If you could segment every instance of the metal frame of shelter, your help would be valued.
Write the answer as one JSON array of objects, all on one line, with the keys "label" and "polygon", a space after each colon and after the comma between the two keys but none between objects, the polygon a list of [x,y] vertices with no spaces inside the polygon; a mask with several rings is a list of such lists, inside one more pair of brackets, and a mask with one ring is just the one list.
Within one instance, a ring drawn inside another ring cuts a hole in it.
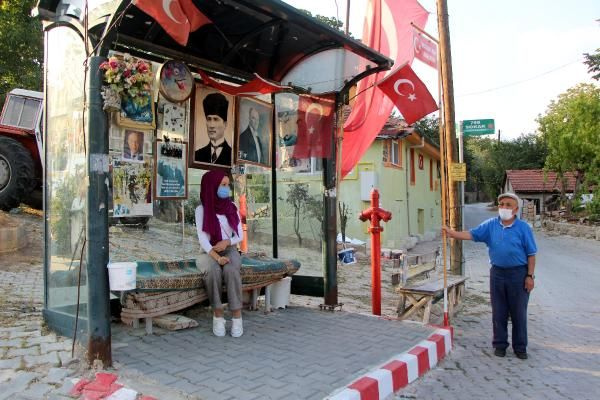
[{"label": "metal frame of shelter", "polygon": [[[69,0],[40,0],[35,10],[44,22],[45,50],[45,148],[52,142],[52,123],[49,119],[55,107],[55,97],[49,98],[48,87],[56,84],[50,49],[54,29],[71,30],[84,47],[86,71],[84,75],[82,102],[83,133],[85,141],[86,218],[84,259],[88,285],[86,317],[75,321],[75,313],[54,309],[48,283],[48,277],[53,240],[48,221],[51,217],[46,206],[44,284],[45,290],[44,317],[50,327],[60,333],[70,335],[77,331],[78,341],[86,347],[90,359],[98,358],[111,364],[109,287],[106,266],[109,260],[109,229],[107,168],[108,160],[108,120],[102,108],[100,63],[105,60],[112,49],[160,63],[169,59],[181,60],[191,67],[207,71],[214,77],[235,83],[247,82],[257,73],[265,79],[291,86],[295,93],[336,93],[337,117],[352,85],[366,76],[391,67],[391,60],[353,39],[321,23],[279,0],[232,0],[208,1],[194,0],[194,5],[213,22],[191,33],[187,46],[180,46],[150,17],[134,6],[132,0],[95,2],[97,6],[87,11],[87,1]],[[337,304],[336,193],[338,146],[332,146],[332,156],[324,160],[323,180],[325,213],[324,224],[325,250],[324,301],[327,306]],[[310,77],[324,76],[324,60],[331,66],[330,78],[318,87],[310,84]],[[273,199],[273,220],[274,242],[277,236],[277,208]],[[53,190],[45,179],[45,200],[48,205],[48,192]],[[275,191],[276,167],[272,166],[272,184]],[[338,138],[339,127],[330,132],[333,139]],[[277,258],[277,244],[273,243],[273,256]],[[63,63],[73,63],[77,60],[64,59]],[[69,85],[69,78],[64,76],[64,85]],[[275,155],[275,143],[271,150]]]}]

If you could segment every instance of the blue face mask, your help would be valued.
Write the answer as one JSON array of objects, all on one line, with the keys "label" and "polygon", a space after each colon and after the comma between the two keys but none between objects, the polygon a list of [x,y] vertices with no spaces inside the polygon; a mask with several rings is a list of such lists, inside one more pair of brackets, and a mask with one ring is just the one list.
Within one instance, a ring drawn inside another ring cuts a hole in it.
[{"label": "blue face mask", "polygon": [[217,196],[222,199],[226,199],[230,197],[231,195],[230,188],[226,186],[219,186],[218,190],[217,191]]}]

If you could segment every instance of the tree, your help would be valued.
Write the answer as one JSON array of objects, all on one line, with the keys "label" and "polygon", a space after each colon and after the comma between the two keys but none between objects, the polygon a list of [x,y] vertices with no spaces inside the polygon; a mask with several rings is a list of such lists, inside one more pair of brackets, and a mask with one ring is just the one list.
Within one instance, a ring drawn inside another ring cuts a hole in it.
[{"label": "tree", "polygon": [[596,80],[600,80],[600,48],[593,54],[585,53],[584,56],[586,60],[584,62],[588,67],[588,72],[594,75],[591,77]]},{"label": "tree", "polygon": [[424,136],[437,146],[439,146],[439,119],[436,117],[426,117],[413,124],[413,126],[418,133]]},{"label": "tree", "polygon": [[577,190],[584,183],[588,188],[597,187],[594,202],[600,202],[600,88],[593,84],[580,84],[559,95],[557,100],[551,102],[545,114],[538,117],[539,130],[543,135],[548,148],[548,155],[545,165],[547,169],[555,171],[561,176],[570,171],[577,171]]},{"label": "tree", "polygon": [[307,10],[303,9],[301,9],[297,10],[317,20],[318,21],[339,31],[343,31],[343,25],[344,25],[342,21],[334,17],[328,17],[320,15],[317,15],[313,16],[311,12]]},{"label": "tree", "polygon": [[302,183],[296,183],[291,185],[290,185],[288,189],[286,202],[292,206],[294,210],[294,231],[297,237],[299,246],[302,246],[302,238],[301,234],[300,225],[301,217],[304,212],[306,208],[307,203],[311,197],[308,192],[308,184]]},{"label": "tree", "polygon": [[34,90],[40,90],[42,86],[43,40],[42,25],[39,19],[30,16],[31,11],[37,0],[3,0],[0,4],[0,58],[0,109],[3,104],[7,93],[16,87]]}]

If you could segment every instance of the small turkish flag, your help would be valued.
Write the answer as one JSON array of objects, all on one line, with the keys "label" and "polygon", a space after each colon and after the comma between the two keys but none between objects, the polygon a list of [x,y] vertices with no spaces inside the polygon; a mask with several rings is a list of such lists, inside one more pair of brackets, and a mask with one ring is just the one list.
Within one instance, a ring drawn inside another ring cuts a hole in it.
[{"label": "small turkish flag", "polygon": [[331,153],[332,137],[334,128],[335,102],[331,99],[302,95],[299,96],[297,141],[294,149],[293,158],[304,159],[311,157],[324,158],[331,158]]},{"label": "small turkish flag", "polygon": [[437,69],[437,44],[431,40],[425,37],[422,33],[418,32],[414,32],[414,41],[413,39],[415,57],[426,64],[436,69]]},{"label": "small turkish flag", "polygon": [[383,80],[377,83],[378,88],[387,95],[399,110],[407,123],[411,124],[415,122],[438,109],[437,103],[430,93],[425,85],[417,76],[407,63],[398,69]]},{"label": "small turkish flag", "polygon": [[177,42],[183,46],[187,45],[190,32],[197,30],[202,26],[212,22],[207,17],[196,8],[191,0],[164,0],[160,1],[152,0],[134,0],[134,4],[141,10],[150,16]]}]

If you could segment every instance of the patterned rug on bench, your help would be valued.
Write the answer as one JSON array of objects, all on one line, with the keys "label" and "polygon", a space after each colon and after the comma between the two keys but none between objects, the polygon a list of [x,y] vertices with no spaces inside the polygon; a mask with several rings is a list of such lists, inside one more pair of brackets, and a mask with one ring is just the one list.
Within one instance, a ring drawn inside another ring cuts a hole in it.
[{"label": "patterned rug on bench", "polygon": [[137,276],[136,289],[140,291],[185,290],[204,288],[204,279],[205,273],[196,267],[196,262],[193,258],[189,260],[171,261],[137,261]]}]

